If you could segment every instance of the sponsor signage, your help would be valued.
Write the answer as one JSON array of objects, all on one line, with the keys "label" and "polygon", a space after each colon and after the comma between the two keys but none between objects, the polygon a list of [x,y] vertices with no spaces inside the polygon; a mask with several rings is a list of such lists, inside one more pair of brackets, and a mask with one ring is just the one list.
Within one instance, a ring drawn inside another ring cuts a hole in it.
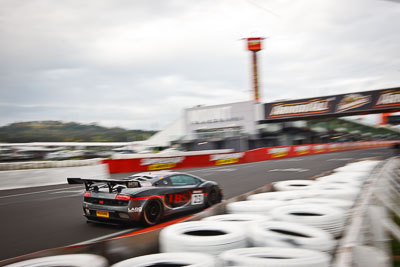
[{"label": "sponsor signage", "polygon": [[294,147],[295,155],[304,155],[309,154],[311,150],[311,146],[309,145],[303,145],[305,146],[300,146]]},{"label": "sponsor signage", "polygon": [[223,165],[230,164],[239,163],[240,157],[241,159],[244,155],[244,153],[240,152],[239,153],[221,154],[210,155],[210,160],[211,162],[215,162],[215,165]]},{"label": "sponsor signage", "polygon": [[268,154],[270,154],[272,159],[276,158],[279,158],[288,156],[290,151],[290,147],[278,147],[276,148],[272,148],[268,149]]},{"label": "sponsor signage", "polygon": [[325,152],[325,149],[326,145],[324,144],[320,144],[318,145],[313,145],[313,152],[316,153],[321,153]]},{"label": "sponsor signage", "polygon": [[264,104],[265,117],[263,121],[280,121],[319,117],[333,117],[371,113],[379,113],[400,110],[400,88],[392,88],[390,89],[386,89],[353,93],[329,96],[296,100],[268,103]]},{"label": "sponsor signage", "polygon": [[171,158],[145,158],[141,160],[141,166],[147,166],[148,171],[167,169],[171,169],[176,167],[178,163],[182,163],[185,158],[186,157],[173,157]]},{"label": "sponsor signage", "polygon": [[388,123],[391,124],[396,125],[400,124],[400,116],[398,115],[392,115],[388,116]]},{"label": "sponsor signage", "polygon": [[[261,148],[242,152],[219,154],[212,154],[181,157],[157,158],[125,159],[111,159],[103,160],[103,163],[108,164],[110,173],[122,173],[164,169],[170,169],[173,165],[175,169],[200,167],[254,162],[268,160],[309,155],[364,148],[389,146],[400,141],[395,141],[358,142],[336,143],[304,145]],[[187,205],[189,202],[193,204],[203,204],[205,193],[200,190],[195,190],[188,192],[181,192],[171,195],[165,196],[164,200],[171,206]],[[150,184],[145,184],[141,183],[142,186],[150,186]]]},{"label": "sponsor signage", "polygon": [[200,131],[211,131],[232,128],[237,128],[246,133],[252,134],[256,133],[256,104],[252,101],[245,101],[247,102],[242,102],[210,106],[202,106],[186,109],[184,114],[185,122],[185,131],[187,136],[195,136],[196,133]]}]

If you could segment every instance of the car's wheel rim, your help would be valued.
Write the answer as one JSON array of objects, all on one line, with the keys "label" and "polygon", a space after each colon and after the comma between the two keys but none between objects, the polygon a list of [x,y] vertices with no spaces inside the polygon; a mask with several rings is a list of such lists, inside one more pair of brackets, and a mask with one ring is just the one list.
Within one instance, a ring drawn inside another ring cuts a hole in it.
[{"label": "car's wheel rim", "polygon": [[146,210],[146,216],[149,221],[150,222],[154,222],[158,219],[160,212],[160,207],[157,203],[153,202],[152,204],[151,202]]},{"label": "car's wheel rim", "polygon": [[211,191],[209,196],[210,200],[209,198],[209,203],[212,205],[217,203],[217,195],[216,191]]}]

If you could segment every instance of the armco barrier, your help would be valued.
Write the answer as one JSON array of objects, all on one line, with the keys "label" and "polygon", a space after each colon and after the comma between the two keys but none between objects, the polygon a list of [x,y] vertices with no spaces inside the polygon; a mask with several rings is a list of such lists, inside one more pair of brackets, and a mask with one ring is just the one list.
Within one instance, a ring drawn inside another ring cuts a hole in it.
[{"label": "armco barrier", "polygon": [[286,158],[335,152],[359,149],[385,147],[393,145],[396,141],[369,141],[365,142],[328,143],[324,144],[313,144],[286,146],[260,148],[243,152],[223,153],[218,153],[202,155],[192,155],[160,156],[126,159],[110,159],[102,161],[108,165],[109,173],[119,173],[149,171],[175,169],[204,167],[228,165]]}]

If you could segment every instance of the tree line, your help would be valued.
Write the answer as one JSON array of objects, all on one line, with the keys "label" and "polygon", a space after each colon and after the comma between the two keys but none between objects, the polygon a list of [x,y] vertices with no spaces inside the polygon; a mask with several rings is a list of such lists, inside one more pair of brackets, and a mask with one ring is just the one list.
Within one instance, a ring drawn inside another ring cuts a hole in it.
[{"label": "tree line", "polygon": [[74,122],[48,121],[33,121],[29,122],[20,122],[0,127],[0,142],[7,143],[43,142],[116,142],[139,141],[148,139],[151,136],[157,132],[155,131],[137,130],[128,130],[118,127],[108,128],[93,124],[82,124]]}]

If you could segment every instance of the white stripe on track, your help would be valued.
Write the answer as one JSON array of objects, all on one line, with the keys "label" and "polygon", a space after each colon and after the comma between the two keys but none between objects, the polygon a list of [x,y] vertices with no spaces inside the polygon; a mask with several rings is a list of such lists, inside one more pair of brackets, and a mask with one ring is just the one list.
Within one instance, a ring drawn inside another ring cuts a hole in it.
[{"label": "white stripe on track", "polygon": [[142,229],[142,228],[137,227],[139,228],[134,228],[126,230],[125,230],[118,232],[103,236],[92,239],[78,243],[77,243],[70,246],[85,245],[90,244],[95,242],[104,240],[108,239],[122,235],[127,234],[131,232],[136,231]]},{"label": "white stripe on track", "polygon": [[63,188],[47,190],[33,192],[17,194],[5,196],[0,196],[0,199],[14,197],[29,195],[43,193],[56,191],[65,190],[76,188],[82,188],[82,186],[74,186],[76,187]]}]

